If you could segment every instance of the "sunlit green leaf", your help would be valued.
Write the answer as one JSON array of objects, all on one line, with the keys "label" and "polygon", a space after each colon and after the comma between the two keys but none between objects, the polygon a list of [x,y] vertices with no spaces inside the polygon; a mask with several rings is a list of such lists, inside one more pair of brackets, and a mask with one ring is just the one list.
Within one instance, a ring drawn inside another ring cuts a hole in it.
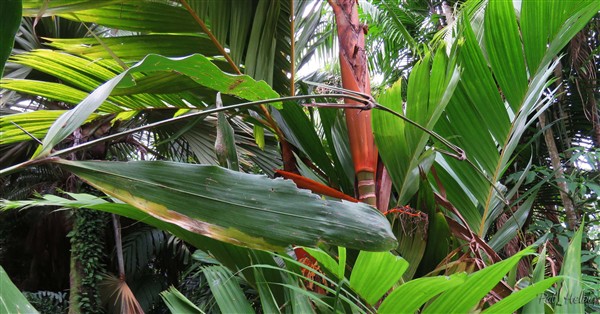
[{"label": "sunlit green leaf", "polygon": [[447,291],[441,295],[426,307],[423,313],[467,313],[490,291],[495,287],[506,274],[511,269],[516,265],[523,256],[531,253],[532,249],[526,249],[505,260],[486,267],[474,273],[470,274],[465,282],[461,285]]},{"label": "sunlit green leaf", "polygon": [[500,86],[508,102],[513,108],[518,110],[525,94],[527,86],[527,73],[519,31],[515,13],[515,9],[511,1],[497,0],[490,0],[485,13],[485,33],[486,49],[491,64],[494,70],[494,75]]},{"label": "sunlit green leaf", "polygon": [[[375,110],[373,114],[373,130],[380,155],[383,160],[398,193],[397,205],[405,205],[419,188],[420,176],[420,171],[427,172],[433,161],[432,151],[426,149],[430,135],[401,119],[383,111]],[[445,54],[440,50],[433,59],[429,55],[415,65],[408,81],[408,93],[406,105],[402,101],[402,82],[399,81],[379,95],[378,102],[387,107],[399,113],[403,113],[406,106],[406,117],[426,128],[432,129],[436,124],[452,95],[459,78],[459,73],[454,64],[450,64]]]},{"label": "sunlit green leaf", "polygon": [[92,59],[102,58],[105,59],[111,59],[112,57],[107,48],[118,57],[124,61],[132,60],[137,61],[142,59],[151,51],[157,54],[169,57],[180,57],[197,53],[207,56],[214,56],[220,54],[206,35],[189,35],[171,34],[167,35],[157,34],[148,34],[150,35],[127,36],[111,37],[101,38],[102,44],[95,38],[78,38],[74,39],[54,38],[49,38],[49,46],[74,54],[88,57]]},{"label": "sunlit green leaf", "polygon": [[450,276],[424,277],[412,280],[395,289],[384,300],[379,308],[379,313],[414,313],[424,304],[437,295],[449,289],[459,286],[465,282],[467,275],[466,273],[458,273]]},{"label": "sunlit green leaf", "polygon": [[[533,284],[532,285],[513,293],[507,297],[501,300],[482,312],[486,314],[496,313],[500,314],[505,313],[512,313],[519,309],[529,302],[540,302],[539,300],[533,300],[562,278],[558,277],[552,277]],[[543,308],[543,301],[542,303],[541,303]]]},{"label": "sunlit green leaf", "polygon": [[408,267],[408,262],[401,257],[388,252],[371,252],[361,251],[354,265],[350,279],[350,287],[369,303],[374,305],[392,286],[398,282]]},{"label": "sunlit green leaf", "polygon": [[180,32],[197,32],[201,30],[200,26],[196,23],[192,17],[183,7],[172,5],[166,2],[160,2],[148,0],[130,1],[125,1],[119,0],[110,2],[100,5],[93,3],[99,1],[85,1],[92,2],[92,7],[87,9],[74,11],[67,9],[53,10],[53,13],[65,18],[83,22],[94,23],[108,27],[117,29],[141,32],[159,32],[163,33]]},{"label": "sunlit green leaf", "polygon": [[[58,117],[59,117],[66,112],[63,110],[37,110],[39,111],[34,111],[9,115],[4,115],[0,117],[0,144],[8,144],[18,142],[33,140],[31,136],[35,137],[36,139],[41,140]],[[85,122],[88,122],[98,117],[96,114],[92,114]],[[30,134],[29,135],[22,130],[24,130]]]}]

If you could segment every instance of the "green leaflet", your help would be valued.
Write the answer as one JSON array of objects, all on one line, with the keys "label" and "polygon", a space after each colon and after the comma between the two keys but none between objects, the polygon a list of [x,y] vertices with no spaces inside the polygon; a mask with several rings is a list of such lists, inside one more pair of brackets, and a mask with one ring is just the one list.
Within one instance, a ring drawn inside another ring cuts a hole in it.
[{"label": "green leaflet", "polygon": [[222,266],[210,266],[204,268],[202,270],[209,284],[212,294],[213,294],[222,313],[255,313],[234,276],[229,270]]},{"label": "green leaflet", "polygon": [[167,290],[163,291],[160,295],[163,300],[172,313],[204,313],[180,292],[176,288],[172,286]]},{"label": "green leaflet", "polygon": [[[0,145],[32,140],[30,136],[22,131],[24,130],[36,138],[41,139],[47,132],[49,128],[56,119],[66,111],[60,110],[37,110],[39,111],[34,111],[9,115],[0,116]],[[99,115],[93,114],[84,122],[88,122],[98,117]]]},{"label": "green leaflet", "polygon": [[[194,53],[198,53],[208,56],[214,56],[219,55],[218,51],[213,45],[206,35],[189,35],[171,34],[167,35],[157,34],[150,34],[146,35],[109,37],[102,38],[102,43],[121,59],[126,61],[131,60],[137,61],[142,59],[151,51],[158,54],[166,56],[175,56],[190,55]],[[112,59],[112,57],[105,48],[94,38],[79,38],[73,39],[55,38],[51,38],[49,46],[77,55],[85,56],[92,59],[102,58],[107,59]]]}]

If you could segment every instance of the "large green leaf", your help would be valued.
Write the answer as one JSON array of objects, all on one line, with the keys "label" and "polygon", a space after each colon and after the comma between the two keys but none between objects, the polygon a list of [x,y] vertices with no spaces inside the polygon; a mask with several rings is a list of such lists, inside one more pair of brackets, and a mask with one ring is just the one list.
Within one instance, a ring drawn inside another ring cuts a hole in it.
[{"label": "large green leaf", "polygon": [[401,257],[388,252],[371,252],[361,251],[354,265],[350,279],[350,287],[355,291],[370,304],[375,305],[380,298],[401,279],[402,275],[408,268],[408,262]]},{"label": "large green leaf", "polygon": [[5,64],[6,61],[10,55],[13,47],[15,35],[19,29],[21,18],[22,5],[21,0],[2,0],[0,3],[0,12],[2,12],[2,17],[0,20],[0,78],[2,77]]},{"label": "large green leaf", "polygon": [[31,305],[25,297],[20,291],[12,282],[2,267],[0,265],[0,312],[5,313],[38,313],[35,308]]},{"label": "large green leaf", "polygon": [[229,171],[220,167],[166,162],[81,162],[57,160],[59,164],[100,190],[137,207],[157,218],[175,224],[187,230],[226,242],[244,246],[273,250],[280,250],[291,244],[314,246],[321,242],[370,251],[381,251],[393,248],[396,242],[386,218],[376,210],[366,204],[323,200],[307,191],[298,189],[291,181]]},{"label": "large green leaf", "polygon": [[85,121],[109,96],[115,88],[120,87],[126,88],[135,86],[136,82],[127,75],[138,72],[175,72],[190,78],[199,85],[230,95],[250,100],[261,100],[279,97],[265,82],[257,82],[247,76],[230,75],[222,71],[203,55],[194,55],[182,58],[167,58],[156,55],[148,55],[145,59],[102,85],[81,102],[77,107],[63,115],[53,124],[43,142],[43,147],[38,154],[42,156],[49,153],[53,147],[69,135]]}]

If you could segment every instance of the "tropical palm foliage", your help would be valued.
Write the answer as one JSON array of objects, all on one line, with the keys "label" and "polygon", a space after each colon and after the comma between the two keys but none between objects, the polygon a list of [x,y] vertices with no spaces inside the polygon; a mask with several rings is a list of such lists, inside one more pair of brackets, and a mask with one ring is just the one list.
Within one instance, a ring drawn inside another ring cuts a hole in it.
[{"label": "tropical palm foliage", "polygon": [[[332,16],[321,1],[153,1],[22,0],[23,21],[0,85],[0,117],[1,184],[2,208],[83,208],[108,212],[152,226],[128,231],[122,241],[115,223],[115,259],[125,259],[127,264],[110,268],[105,284],[123,311],[158,310],[158,293],[146,294],[131,279],[166,277],[173,286],[182,278],[207,283],[198,287],[205,299],[192,302],[165,282],[153,285],[171,311],[272,312],[398,312],[446,312],[539,310],[537,296],[549,290],[561,298],[581,291],[581,282],[571,278],[556,286],[561,277],[545,278],[546,249],[537,255],[536,270],[531,273],[531,242],[539,246],[546,240],[525,229],[535,212],[547,215],[550,204],[561,210],[554,223],[565,223],[573,234],[580,219],[597,215],[597,159],[584,151],[597,149],[597,139],[590,134],[598,128],[596,40],[585,46],[583,38],[594,37],[600,5],[595,1],[468,1],[441,5],[424,1],[378,0],[361,4],[361,16],[374,24],[366,35],[372,72],[384,77],[375,102],[358,94],[296,79],[296,74],[314,55],[335,56]],[[372,111],[373,133],[382,167],[376,173],[377,192],[390,202],[377,210],[366,204],[341,200],[329,187],[354,197],[363,184],[356,179],[347,133],[353,126],[338,108],[338,98],[366,103]],[[187,242],[178,248],[196,247],[199,261],[186,276],[179,265],[171,273],[158,256],[168,234]],[[582,227],[575,233],[561,272],[579,274]],[[29,174],[58,174],[54,186],[25,184]],[[583,311],[583,304],[556,306],[556,312]],[[584,148],[569,150],[573,138],[580,138]],[[558,253],[559,240],[543,245]],[[587,112],[591,122],[574,123]],[[12,42],[12,35],[3,35],[1,43]],[[325,83],[339,82],[334,72]],[[20,5],[9,13],[21,17]],[[597,266],[583,271],[597,276]],[[311,80],[323,79],[323,74],[313,73]],[[273,178],[275,173],[294,180],[288,180]],[[420,295],[423,286],[436,287]],[[566,205],[573,198],[577,208]]]}]

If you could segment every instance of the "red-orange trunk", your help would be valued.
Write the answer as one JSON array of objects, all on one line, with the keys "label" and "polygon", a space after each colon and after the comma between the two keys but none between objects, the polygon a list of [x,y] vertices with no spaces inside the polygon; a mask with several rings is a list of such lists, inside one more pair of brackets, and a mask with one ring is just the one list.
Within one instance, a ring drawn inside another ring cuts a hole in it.
[{"label": "red-orange trunk", "polygon": [[[340,60],[340,65],[342,77],[342,84],[345,89],[370,94],[370,86],[365,49],[365,39],[366,27],[360,24],[358,18],[357,4],[356,0],[328,0],[333,9],[336,19],[339,40]],[[358,109],[345,109],[351,151],[357,180],[358,198],[366,203],[376,206],[375,181],[375,174],[377,167],[377,151],[374,141],[371,123],[371,112]],[[353,100],[345,99],[345,103],[357,104]]]}]

